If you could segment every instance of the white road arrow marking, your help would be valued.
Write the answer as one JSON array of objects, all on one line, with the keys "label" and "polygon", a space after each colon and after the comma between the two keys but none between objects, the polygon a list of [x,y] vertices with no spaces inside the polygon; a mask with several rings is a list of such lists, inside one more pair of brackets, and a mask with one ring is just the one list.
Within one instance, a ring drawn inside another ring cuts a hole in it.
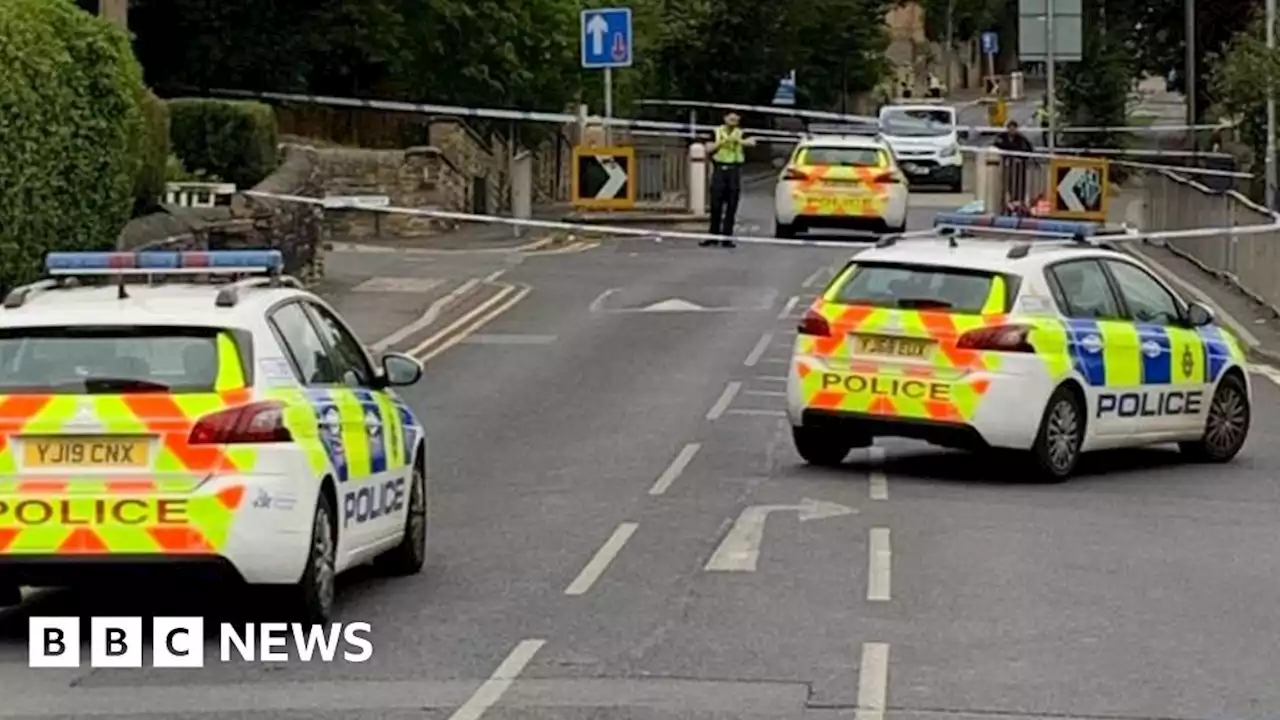
[{"label": "white road arrow marking", "polygon": [[691,302],[677,298],[670,299],[658,302],[643,308],[642,312],[693,312],[705,310],[706,309]]},{"label": "white road arrow marking", "polygon": [[593,16],[587,25],[587,32],[591,37],[593,54],[598,56],[604,53],[604,47],[605,37],[609,29],[608,22],[600,15],[598,14]]},{"label": "white road arrow marking", "polygon": [[705,567],[705,571],[738,572],[754,572],[757,567],[766,520],[771,513],[782,511],[796,511],[801,522],[856,514],[857,510],[835,503],[805,498],[800,505],[765,505],[748,507],[740,515]]},{"label": "white road arrow marking", "polygon": [[620,166],[613,157],[597,157],[600,163],[608,175],[608,180],[596,195],[596,199],[615,199],[627,181],[627,171]]}]

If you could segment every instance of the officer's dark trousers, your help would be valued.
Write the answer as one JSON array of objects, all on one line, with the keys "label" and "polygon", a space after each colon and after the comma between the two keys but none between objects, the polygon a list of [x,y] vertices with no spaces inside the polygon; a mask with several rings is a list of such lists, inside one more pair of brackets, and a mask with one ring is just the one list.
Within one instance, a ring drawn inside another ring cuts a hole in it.
[{"label": "officer's dark trousers", "polygon": [[710,193],[710,234],[731,236],[734,231],[741,190],[741,166],[737,164],[723,164],[715,163],[713,169]]}]

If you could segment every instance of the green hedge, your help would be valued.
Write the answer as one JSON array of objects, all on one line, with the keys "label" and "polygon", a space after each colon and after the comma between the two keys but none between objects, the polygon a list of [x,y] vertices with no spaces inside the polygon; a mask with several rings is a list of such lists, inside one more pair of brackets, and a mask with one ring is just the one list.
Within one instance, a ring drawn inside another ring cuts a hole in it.
[{"label": "green hedge", "polygon": [[145,129],[141,160],[135,182],[134,216],[143,215],[156,208],[164,192],[171,149],[170,134],[170,118],[167,104],[148,90],[143,96],[142,105]]},{"label": "green hedge", "polygon": [[176,99],[169,102],[172,149],[187,170],[217,177],[226,182],[235,183],[239,189],[247,189],[257,184],[276,168],[278,133],[274,110],[263,103],[204,99]]},{"label": "green hedge", "polygon": [[132,209],[143,131],[140,102],[144,92],[141,70],[123,30],[78,9],[70,0],[0,0],[0,131],[0,291],[40,276],[44,252],[52,251],[112,248]]}]

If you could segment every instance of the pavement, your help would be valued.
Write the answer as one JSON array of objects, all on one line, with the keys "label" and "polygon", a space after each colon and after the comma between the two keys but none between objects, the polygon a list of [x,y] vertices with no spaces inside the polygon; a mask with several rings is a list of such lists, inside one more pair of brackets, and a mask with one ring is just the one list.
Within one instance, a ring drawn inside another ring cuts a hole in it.
[{"label": "pavement", "polygon": [[[607,239],[560,254],[338,252],[329,259],[335,299],[369,343],[410,350],[428,359],[425,381],[404,394],[430,429],[432,504],[429,565],[420,576],[390,580],[357,570],[340,585],[339,620],[370,623],[375,651],[367,662],[207,663],[203,669],[27,669],[26,618],[32,615],[202,614],[209,623],[258,615],[248,596],[184,597],[180,588],[40,595],[0,619],[0,717],[513,720],[1021,720],[1208,720],[1273,716],[1280,710],[1273,598],[1280,565],[1274,522],[1280,507],[1280,388],[1258,375],[1253,434],[1237,462],[1210,468],[1186,465],[1168,448],[1089,457],[1079,478],[1051,487],[1002,483],[985,460],[906,441],[887,441],[835,470],[807,468],[791,449],[780,396],[793,329],[802,309],[856,248],[745,245],[730,251],[648,239]],[[744,224],[765,226],[771,213],[768,189],[752,189],[744,199]],[[911,227],[928,227],[936,208],[916,206]],[[472,280],[470,289],[431,312],[432,304]]]}]

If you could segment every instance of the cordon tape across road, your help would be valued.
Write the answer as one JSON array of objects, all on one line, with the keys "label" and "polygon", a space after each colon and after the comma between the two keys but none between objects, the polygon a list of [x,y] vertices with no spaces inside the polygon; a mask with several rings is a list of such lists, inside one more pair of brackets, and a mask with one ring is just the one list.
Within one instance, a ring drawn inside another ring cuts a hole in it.
[{"label": "cordon tape across road", "polygon": [[[220,89],[214,89],[209,92],[214,95],[363,109],[378,109],[399,112],[434,115],[447,115],[564,124],[585,120],[592,124],[648,130],[647,135],[665,135],[694,138],[701,132],[709,136],[717,126],[660,121],[592,116],[581,117],[573,114],[539,112],[489,108],[477,108],[343,97]],[[1153,164],[1121,160],[1110,160],[1113,164],[1147,170],[1169,170],[1191,175],[1210,175],[1243,178],[1255,177],[1250,173],[1179,166]],[[767,142],[790,143],[811,135],[807,133],[758,128],[743,128],[745,133]],[[857,122],[878,122],[878,118],[813,111],[793,111],[786,111],[804,117]],[[1139,131],[1165,130],[1178,131],[1201,126],[1139,126],[1131,128],[1074,128],[1078,132],[1130,130]],[[1002,132],[1004,128],[981,126],[958,126],[960,130],[994,133]],[[1069,155],[1035,153],[1027,156],[1039,158],[1074,157]],[[973,146],[961,146],[961,152],[974,153],[987,149]],[[732,106],[752,109],[759,106]],[[1213,128],[1226,126],[1205,126]]]},{"label": "cordon tape across road", "polygon": [[[724,240],[725,236],[712,234],[646,229],[631,227],[544,220],[521,219],[499,216],[413,208],[360,206],[353,204],[348,209],[358,209],[370,212],[407,215],[467,222],[499,224],[540,229],[595,233],[610,236],[623,236],[647,238],[658,240]],[[1128,227],[1124,234],[1099,236],[1100,241],[1107,243],[1203,239],[1271,233],[1280,229],[1280,221],[1274,223],[1248,226],[1214,227],[1143,233]],[[732,235],[733,240],[741,243],[807,247],[849,247],[848,240],[821,240],[787,239],[765,236]],[[320,206],[324,206],[326,201],[320,198],[246,190],[245,195],[270,200]],[[1061,237],[1063,233],[1021,230],[1003,227],[985,228],[975,225],[958,226],[973,230],[986,230],[1010,235],[1047,236]],[[937,228],[913,231],[894,235],[904,238],[935,236]]]},{"label": "cordon tape across road", "polygon": [[[345,97],[267,92],[217,88],[207,91],[214,96],[248,98],[296,103],[426,114],[564,124],[586,121],[590,124],[614,127],[675,131],[686,136],[691,132],[713,132],[717,126],[677,122],[546,112],[496,108],[480,108]],[[806,118],[862,123],[879,123],[878,117],[722,103],[706,103],[689,101],[692,106],[704,106]],[[1226,129],[1231,125],[1143,125],[1112,127],[1068,127],[1059,129],[1064,133],[1119,132],[1123,131],[1142,134],[1158,134],[1200,129]],[[758,128],[744,128],[744,132],[760,136],[787,138],[801,137],[797,132]],[[1000,133],[1004,127],[988,126],[957,126],[959,130],[984,133]]]}]

